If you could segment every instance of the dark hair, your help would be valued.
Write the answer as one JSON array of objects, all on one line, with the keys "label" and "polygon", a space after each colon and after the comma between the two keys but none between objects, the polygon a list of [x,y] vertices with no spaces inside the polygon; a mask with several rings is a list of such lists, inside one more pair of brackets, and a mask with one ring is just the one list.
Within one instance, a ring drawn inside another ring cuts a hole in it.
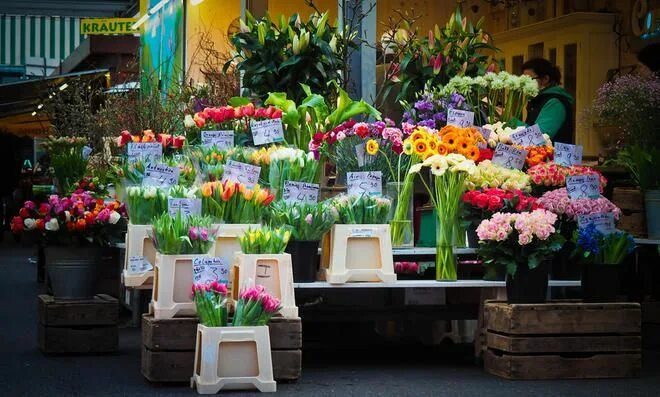
[{"label": "dark hair", "polygon": [[656,73],[660,72],[660,43],[653,43],[643,48],[638,54],[638,60],[643,64],[649,68],[652,72]]},{"label": "dark hair", "polygon": [[522,71],[527,70],[533,70],[536,75],[541,78],[545,77],[549,77],[550,83],[559,84],[561,83],[561,73],[558,67],[554,65],[549,61],[543,58],[537,58],[529,60],[522,65]]}]

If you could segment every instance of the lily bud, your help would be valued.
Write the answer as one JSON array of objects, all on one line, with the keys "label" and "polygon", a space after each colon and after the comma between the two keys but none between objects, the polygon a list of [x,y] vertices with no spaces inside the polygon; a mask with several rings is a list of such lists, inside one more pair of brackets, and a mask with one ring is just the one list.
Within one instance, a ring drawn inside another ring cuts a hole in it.
[{"label": "lily bud", "polygon": [[333,35],[329,43],[329,45],[332,51],[335,53],[337,52],[337,40],[336,35]]},{"label": "lily bud", "polygon": [[242,19],[241,18],[239,24],[240,22],[239,28],[241,33],[246,33],[250,31],[249,27],[248,27]]}]

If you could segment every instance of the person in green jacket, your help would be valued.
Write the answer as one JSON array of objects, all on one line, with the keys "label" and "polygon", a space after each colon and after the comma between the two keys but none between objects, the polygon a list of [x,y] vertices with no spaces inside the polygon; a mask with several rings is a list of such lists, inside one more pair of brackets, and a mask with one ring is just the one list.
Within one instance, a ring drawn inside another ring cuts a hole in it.
[{"label": "person in green jacket", "polygon": [[574,99],[565,89],[560,86],[561,76],[559,69],[546,59],[536,58],[524,63],[522,67],[523,74],[530,76],[537,81],[540,89],[539,94],[528,102],[525,123],[515,119],[511,124],[532,126],[537,123],[543,133],[548,134],[553,141],[572,144],[575,140],[574,133],[573,107]]}]

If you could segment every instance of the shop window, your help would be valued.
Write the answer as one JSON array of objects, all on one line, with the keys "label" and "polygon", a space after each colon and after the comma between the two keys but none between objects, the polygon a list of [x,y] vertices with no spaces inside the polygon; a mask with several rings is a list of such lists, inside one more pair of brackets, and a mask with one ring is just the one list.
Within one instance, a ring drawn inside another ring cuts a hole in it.
[{"label": "shop window", "polygon": [[528,59],[541,58],[545,57],[544,56],[544,43],[537,43],[528,46]]},{"label": "shop window", "polygon": [[557,52],[556,48],[550,48],[549,51],[548,57],[550,62],[554,65],[556,65],[557,61]]},{"label": "shop window", "polygon": [[522,66],[524,62],[524,56],[522,55],[512,56],[512,67],[511,72],[515,74],[521,74],[522,72]]}]

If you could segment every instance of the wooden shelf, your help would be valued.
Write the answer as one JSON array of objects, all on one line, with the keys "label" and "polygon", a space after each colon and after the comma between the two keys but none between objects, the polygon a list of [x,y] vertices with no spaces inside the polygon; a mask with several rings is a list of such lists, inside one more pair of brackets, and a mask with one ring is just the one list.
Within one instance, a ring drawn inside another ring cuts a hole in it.
[{"label": "wooden shelf", "polygon": [[[330,284],[326,282],[319,281],[310,283],[294,283],[294,288],[306,289],[343,288],[501,288],[507,286],[504,281],[467,280],[447,281],[423,280],[397,280],[399,281],[385,283],[375,282],[348,283],[342,284]],[[579,280],[549,280],[549,287],[580,287],[581,283]]]}]

